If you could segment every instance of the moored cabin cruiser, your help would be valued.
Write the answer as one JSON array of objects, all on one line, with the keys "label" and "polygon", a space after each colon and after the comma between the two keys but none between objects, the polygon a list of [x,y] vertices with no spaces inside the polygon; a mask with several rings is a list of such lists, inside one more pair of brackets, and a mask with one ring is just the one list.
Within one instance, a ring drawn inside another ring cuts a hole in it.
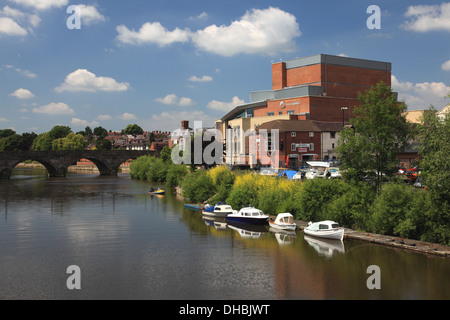
[{"label": "moored cabin cruiser", "polygon": [[325,220],[326,221],[314,222],[316,223],[309,222],[307,227],[303,230],[305,234],[312,236],[330,239],[343,240],[344,234],[344,228],[339,227],[339,224],[333,221]]},{"label": "moored cabin cruiser", "polygon": [[231,221],[248,223],[253,224],[266,224],[269,217],[269,216],[264,214],[262,210],[254,208],[255,207],[247,207],[240,209],[239,212],[235,210],[232,214],[227,215],[227,220]]},{"label": "moored cabin cruiser", "polygon": [[202,214],[205,216],[214,217],[218,217],[223,218],[232,213],[233,213],[233,211],[232,207],[224,202],[220,202],[214,205],[208,205],[202,210]]},{"label": "moored cabin cruiser", "polygon": [[277,218],[273,218],[269,219],[269,225],[274,228],[284,230],[295,230],[297,226],[296,225],[293,218],[292,214],[288,213],[280,213],[275,217]]}]

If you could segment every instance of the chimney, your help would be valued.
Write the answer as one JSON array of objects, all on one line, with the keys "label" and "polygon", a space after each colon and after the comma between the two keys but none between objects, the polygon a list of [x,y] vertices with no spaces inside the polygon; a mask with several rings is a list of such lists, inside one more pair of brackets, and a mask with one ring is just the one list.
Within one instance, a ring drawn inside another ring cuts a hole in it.
[{"label": "chimney", "polygon": [[181,123],[181,129],[183,130],[187,130],[189,126],[189,121],[185,120],[182,120]]}]

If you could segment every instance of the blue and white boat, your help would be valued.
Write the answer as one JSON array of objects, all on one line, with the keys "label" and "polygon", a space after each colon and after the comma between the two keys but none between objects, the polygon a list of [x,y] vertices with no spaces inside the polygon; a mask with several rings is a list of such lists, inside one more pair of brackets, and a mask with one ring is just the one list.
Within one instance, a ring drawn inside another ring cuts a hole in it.
[{"label": "blue and white boat", "polygon": [[238,211],[234,210],[232,214],[228,214],[227,219],[229,221],[240,222],[254,224],[267,224],[267,219],[268,221],[269,216],[264,214],[262,210],[254,208],[255,207],[247,207],[243,208]]},{"label": "blue and white boat", "polygon": [[233,211],[232,207],[224,202],[220,202],[213,205],[206,205],[206,207],[202,210],[202,214],[205,216],[212,217],[224,218],[228,216],[229,214],[233,213]]}]

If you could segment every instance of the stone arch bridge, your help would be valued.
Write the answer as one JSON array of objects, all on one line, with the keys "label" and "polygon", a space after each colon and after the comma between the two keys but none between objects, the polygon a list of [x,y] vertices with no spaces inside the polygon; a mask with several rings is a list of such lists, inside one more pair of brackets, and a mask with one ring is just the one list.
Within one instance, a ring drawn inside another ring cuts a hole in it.
[{"label": "stone arch bridge", "polygon": [[135,159],[141,156],[148,155],[153,155],[157,156],[154,151],[128,150],[76,150],[74,151],[10,151],[0,152],[0,179],[9,179],[14,168],[18,164],[24,161],[29,160],[36,161],[44,165],[48,172],[49,177],[65,177],[69,166],[74,164],[81,159],[87,159],[93,162],[97,167],[101,175],[117,175],[120,165],[129,159]]}]

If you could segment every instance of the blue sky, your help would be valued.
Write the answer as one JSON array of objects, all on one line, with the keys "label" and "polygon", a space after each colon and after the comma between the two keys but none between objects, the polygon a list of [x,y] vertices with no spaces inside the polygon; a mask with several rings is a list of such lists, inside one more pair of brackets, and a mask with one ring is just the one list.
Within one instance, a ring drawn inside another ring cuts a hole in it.
[{"label": "blue sky", "polygon": [[[249,91],[271,90],[271,63],[323,53],[392,62],[392,85],[411,110],[428,108],[432,103],[438,110],[450,102],[445,96],[450,90],[450,2],[430,1],[383,1],[343,0],[339,1],[201,0],[104,1],[34,0],[0,0],[0,128],[11,128],[20,133],[33,131],[39,133],[49,131],[55,124],[68,125],[75,131],[101,126],[109,130],[120,130],[135,122],[145,130],[172,131],[180,126],[181,120],[201,120],[206,128],[236,105],[249,101]],[[377,5],[381,11],[381,29],[368,29],[366,22],[372,14],[366,12],[369,5]],[[66,22],[74,13],[66,9],[75,4],[81,11],[80,29],[69,29]]]}]

